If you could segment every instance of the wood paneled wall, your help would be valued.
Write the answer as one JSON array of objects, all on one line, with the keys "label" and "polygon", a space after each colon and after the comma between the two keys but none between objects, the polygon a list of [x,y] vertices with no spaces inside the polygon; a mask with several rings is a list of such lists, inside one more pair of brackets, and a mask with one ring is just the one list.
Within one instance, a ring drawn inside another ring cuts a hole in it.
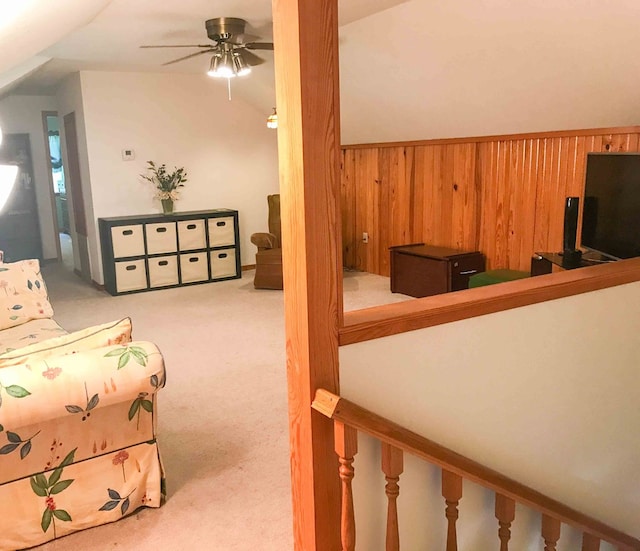
[{"label": "wood paneled wall", "polygon": [[[531,255],[536,251],[559,251],[562,246],[564,203],[566,196],[583,196],[586,152],[640,152],[640,126],[577,131],[569,131],[476,138],[346,146],[342,147],[342,210],[343,262],[346,267],[389,276],[389,246],[420,242],[469,250],[479,250],[487,256],[487,268],[509,268],[529,271]],[[369,234],[369,243],[362,242],[363,231]]]}]

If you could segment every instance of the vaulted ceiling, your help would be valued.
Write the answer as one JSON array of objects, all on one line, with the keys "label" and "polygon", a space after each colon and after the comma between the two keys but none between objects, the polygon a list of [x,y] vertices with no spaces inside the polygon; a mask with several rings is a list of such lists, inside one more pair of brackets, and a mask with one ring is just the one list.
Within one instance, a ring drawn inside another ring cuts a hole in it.
[{"label": "vaulted ceiling", "polygon": [[[640,86],[640,3],[636,0],[597,1],[593,0],[557,0],[548,3],[535,0],[457,0],[449,3],[430,0],[339,0],[340,20],[342,130],[344,143],[415,139],[640,124],[640,103],[637,99]],[[203,0],[59,0],[45,21],[60,34],[49,44],[38,43],[44,11],[33,25],[0,26],[0,94],[52,94],[63,76],[77,70],[166,72],[174,74],[206,72],[209,60],[205,54],[167,67],[161,64],[189,52],[182,49],[140,50],[142,44],[199,44],[207,42],[204,20],[221,16],[241,17],[250,22],[248,32],[265,40],[271,40],[271,0]],[[268,113],[275,102],[272,52],[258,52],[267,60],[248,77],[233,79],[232,93]],[[16,67],[16,56],[8,53],[20,49],[25,61]],[[41,4],[45,10],[49,0],[31,0],[25,4]],[[29,35],[33,43],[22,44]],[[226,86],[219,80],[211,85]]]}]

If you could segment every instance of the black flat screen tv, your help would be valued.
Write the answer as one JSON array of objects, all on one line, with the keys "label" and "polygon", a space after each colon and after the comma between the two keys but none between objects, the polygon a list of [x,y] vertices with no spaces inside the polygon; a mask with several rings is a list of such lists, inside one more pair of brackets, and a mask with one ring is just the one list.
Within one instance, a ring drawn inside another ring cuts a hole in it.
[{"label": "black flat screen tv", "polygon": [[589,153],[587,157],[581,241],[583,247],[600,253],[614,259],[622,259],[640,256],[640,153]]}]

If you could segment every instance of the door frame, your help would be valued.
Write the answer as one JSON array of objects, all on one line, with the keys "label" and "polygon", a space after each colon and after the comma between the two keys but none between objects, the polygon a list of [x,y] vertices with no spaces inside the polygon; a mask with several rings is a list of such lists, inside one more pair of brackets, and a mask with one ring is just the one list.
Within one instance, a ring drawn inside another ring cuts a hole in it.
[{"label": "door frame", "polygon": [[[58,263],[62,261],[62,254],[59,234],[60,232],[57,217],[57,210],[53,185],[51,155],[48,137],[48,130],[47,117],[54,116],[58,117],[58,111],[42,111],[41,115],[43,127],[43,136],[45,144],[45,148],[47,171],[47,177],[49,184],[49,193],[53,222],[53,227],[55,234],[55,238],[57,258]],[[63,170],[64,168],[64,160],[63,162]]]}]

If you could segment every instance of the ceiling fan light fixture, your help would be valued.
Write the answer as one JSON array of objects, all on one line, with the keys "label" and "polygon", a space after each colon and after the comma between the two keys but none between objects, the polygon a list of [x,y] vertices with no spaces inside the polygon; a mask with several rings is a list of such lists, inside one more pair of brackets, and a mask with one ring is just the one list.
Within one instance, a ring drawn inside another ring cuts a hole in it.
[{"label": "ceiling fan light fixture", "polygon": [[217,68],[219,63],[219,59],[220,59],[218,55],[214,55],[211,59],[209,70],[207,71],[207,75],[211,77],[216,77],[217,75]]},{"label": "ceiling fan light fixture", "polygon": [[233,59],[233,56],[230,52],[226,51],[220,55],[214,55],[211,61],[210,68],[207,74],[212,77],[219,78],[232,78],[236,76],[236,72]]},{"label": "ceiling fan light fixture", "polygon": [[271,129],[277,129],[278,127],[278,117],[277,112],[275,106],[273,109],[273,113],[267,117],[267,127]]},{"label": "ceiling fan light fixture", "polygon": [[233,56],[235,72],[237,76],[243,76],[247,75],[251,73],[251,68],[244,59],[241,52],[235,52]]}]

